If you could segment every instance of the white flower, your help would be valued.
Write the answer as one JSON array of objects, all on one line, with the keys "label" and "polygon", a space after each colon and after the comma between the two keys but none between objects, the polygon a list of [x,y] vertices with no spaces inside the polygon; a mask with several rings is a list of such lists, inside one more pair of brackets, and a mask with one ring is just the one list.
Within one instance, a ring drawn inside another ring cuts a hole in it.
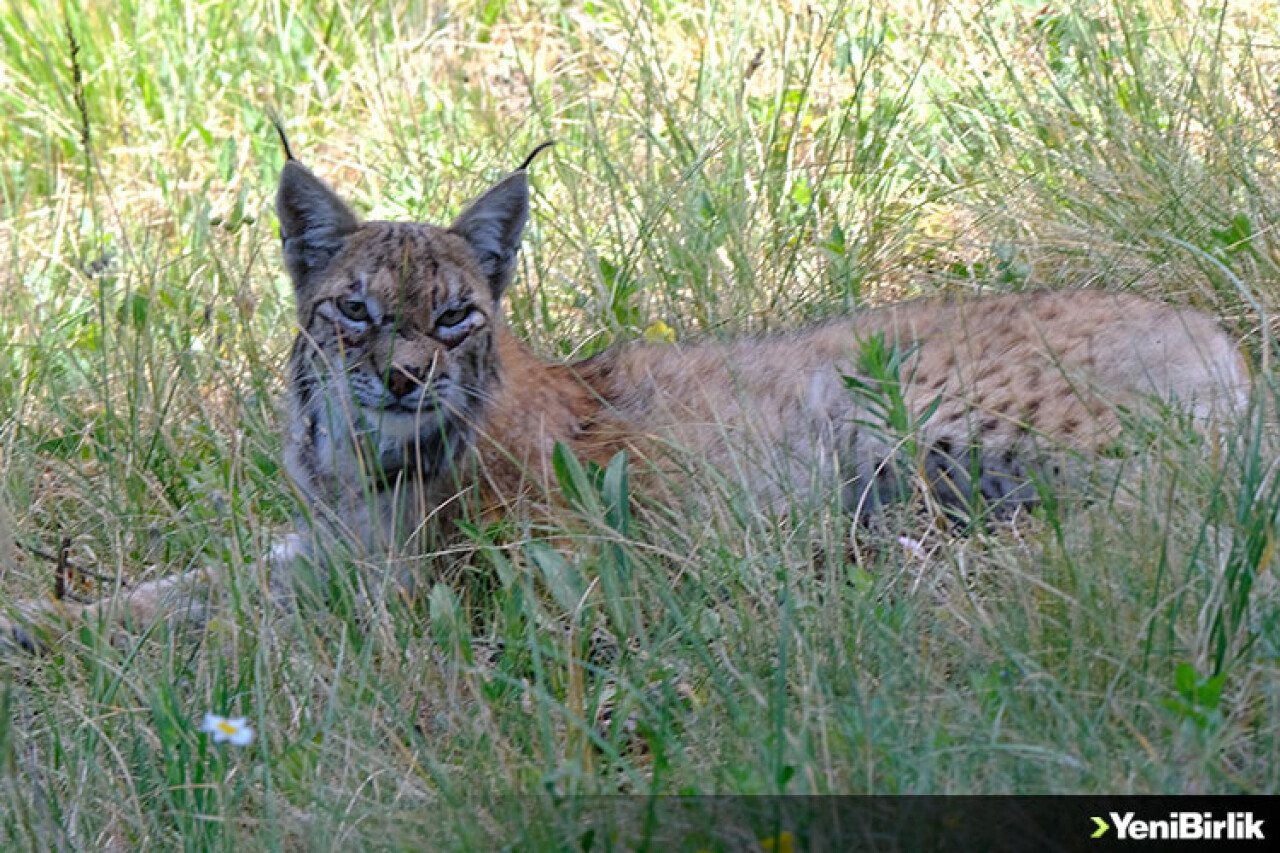
[{"label": "white flower", "polygon": [[926,551],[922,542],[909,537],[900,535],[897,539],[898,544],[911,556],[922,559],[927,557]]},{"label": "white flower", "polygon": [[228,718],[206,712],[200,731],[213,734],[213,742],[218,743],[226,741],[237,746],[246,746],[252,742],[254,735],[253,729],[246,725],[247,718]]}]

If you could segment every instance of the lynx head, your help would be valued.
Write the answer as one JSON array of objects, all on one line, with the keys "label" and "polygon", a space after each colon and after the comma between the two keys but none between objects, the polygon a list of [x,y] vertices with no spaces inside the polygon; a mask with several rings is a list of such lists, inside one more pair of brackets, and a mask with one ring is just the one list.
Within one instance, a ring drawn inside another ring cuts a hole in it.
[{"label": "lynx head", "polygon": [[448,228],[421,223],[361,222],[344,201],[309,170],[290,157],[281,175],[276,202],[286,265],[296,293],[299,330],[290,363],[293,428],[287,449],[309,478],[347,478],[352,472],[343,458],[356,457],[356,473],[392,475],[406,468],[429,478],[438,475],[448,459],[469,443],[472,431],[498,381],[495,335],[501,297],[512,279],[520,237],[528,216],[528,189],[524,167],[503,178],[466,208]]}]

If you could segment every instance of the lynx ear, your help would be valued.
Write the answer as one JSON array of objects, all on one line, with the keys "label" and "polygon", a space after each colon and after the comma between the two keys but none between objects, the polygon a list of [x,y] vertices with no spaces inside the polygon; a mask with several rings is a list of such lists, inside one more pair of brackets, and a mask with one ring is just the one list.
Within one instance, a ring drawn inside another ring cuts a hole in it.
[{"label": "lynx ear", "polygon": [[301,292],[311,285],[315,275],[323,270],[341,250],[349,237],[359,226],[358,218],[339,197],[307,168],[294,159],[288,159],[282,171],[276,199],[276,207],[280,225],[285,263],[297,291]]},{"label": "lynx ear", "polygon": [[453,223],[450,230],[462,237],[468,243],[491,287],[495,301],[499,299],[514,276],[516,255],[529,212],[529,198],[526,172],[521,168],[497,183],[469,205]]}]

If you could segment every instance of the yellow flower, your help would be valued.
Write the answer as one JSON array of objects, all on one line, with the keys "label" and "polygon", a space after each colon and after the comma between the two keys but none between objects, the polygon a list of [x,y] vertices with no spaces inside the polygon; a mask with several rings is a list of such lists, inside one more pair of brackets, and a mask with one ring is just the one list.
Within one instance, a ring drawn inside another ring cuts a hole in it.
[{"label": "yellow flower", "polygon": [[655,343],[673,343],[676,339],[676,332],[662,320],[658,319],[648,326],[643,333],[643,339],[648,342]]},{"label": "yellow flower", "polygon": [[769,837],[761,839],[760,843],[762,848],[767,853],[794,853],[794,841],[791,833],[785,831],[780,833],[775,837]]}]

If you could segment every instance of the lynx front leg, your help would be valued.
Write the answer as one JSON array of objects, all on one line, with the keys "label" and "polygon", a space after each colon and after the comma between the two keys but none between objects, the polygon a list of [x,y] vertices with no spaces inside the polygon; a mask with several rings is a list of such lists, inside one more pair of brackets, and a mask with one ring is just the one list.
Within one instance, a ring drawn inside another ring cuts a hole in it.
[{"label": "lynx front leg", "polygon": [[209,571],[197,569],[123,589],[115,594],[91,603],[82,603],[61,599],[27,601],[16,605],[11,618],[0,618],[0,654],[22,651],[33,654],[44,652],[60,636],[75,630],[81,625],[124,626],[139,631],[145,631],[162,620],[179,621],[186,624],[202,625],[208,616],[208,601],[212,588]]}]

